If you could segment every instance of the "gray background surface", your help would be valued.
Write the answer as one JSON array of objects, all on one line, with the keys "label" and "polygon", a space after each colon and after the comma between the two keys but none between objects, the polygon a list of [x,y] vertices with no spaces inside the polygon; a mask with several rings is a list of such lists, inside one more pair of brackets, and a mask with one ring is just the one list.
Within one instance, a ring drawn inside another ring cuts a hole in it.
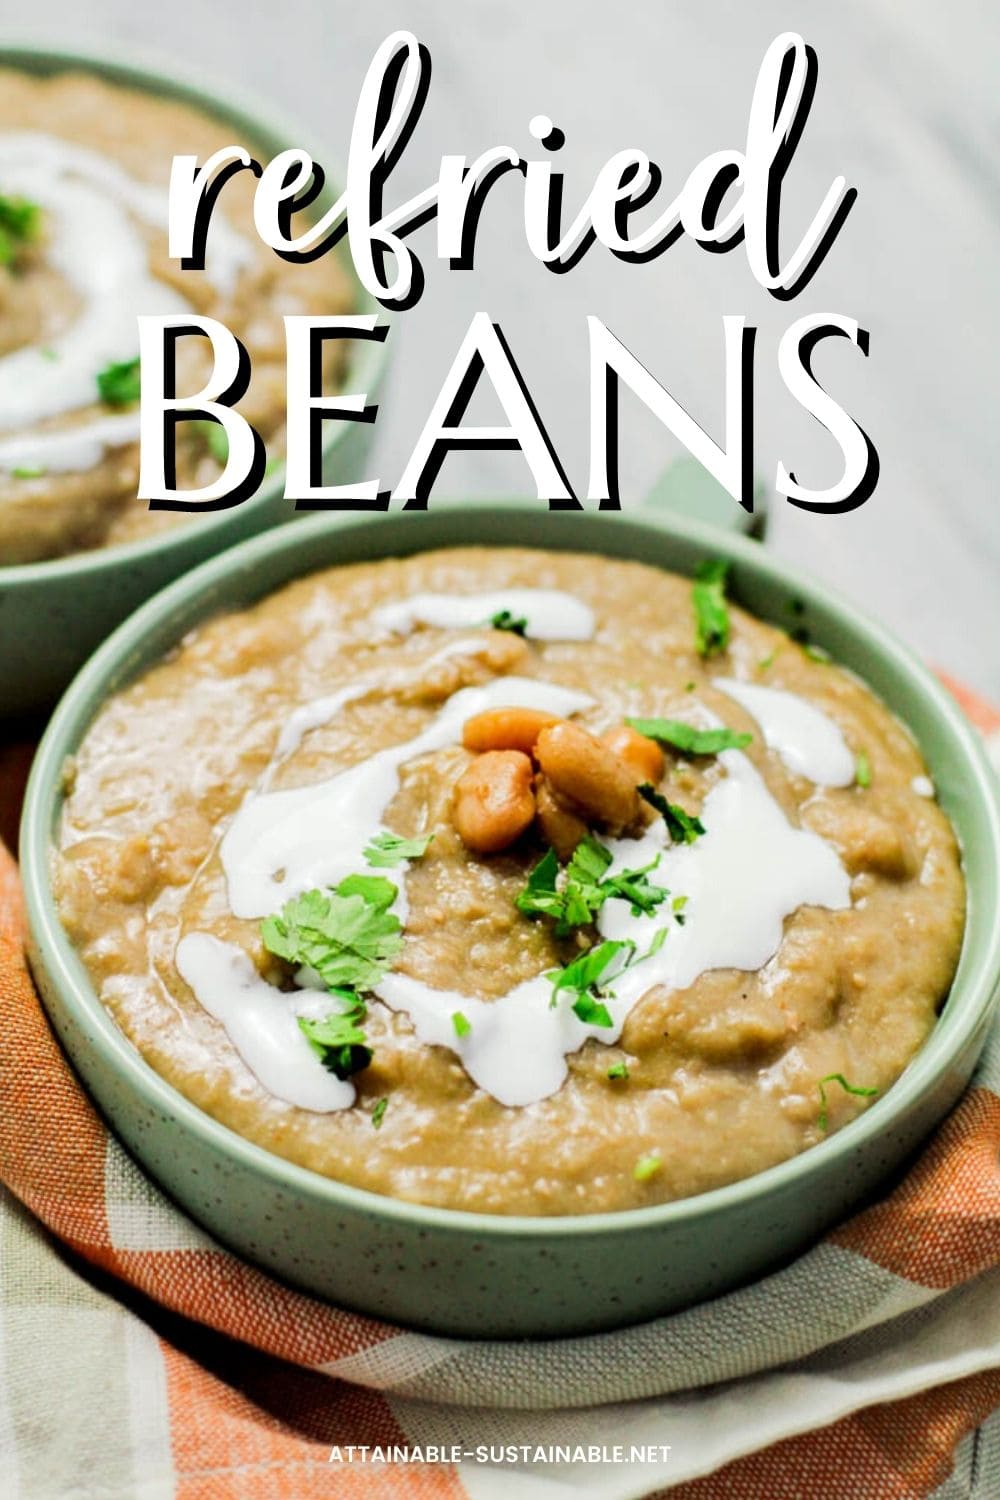
[{"label": "gray background surface", "polygon": [[[814,516],[774,502],[769,544],[879,616],[926,656],[1000,699],[1000,511],[993,488],[997,459],[998,216],[1000,212],[1000,13],[990,0],[842,0],[837,5],[785,0],[636,0],[632,3],[409,0],[294,0],[139,3],[135,0],[44,0],[30,9],[0,0],[2,32],[94,48],[128,45],[232,85],[300,122],[336,164],[345,159],[357,92],[374,49],[397,26],[414,30],[432,51],[433,71],[428,105],[395,175],[390,202],[431,182],[443,151],[469,155],[505,141],[532,155],[527,121],[546,112],[564,129],[568,201],[585,194],[598,167],[618,148],[641,145],[664,169],[664,202],[708,150],[742,146],[749,100],[763,52],[779,30],[798,29],[818,51],[820,71],[814,107],[790,174],[782,221],[796,238],[834,175],[841,171],[860,193],[838,241],[811,285],[792,303],[774,302],[753,280],[742,249],[714,257],[683,241],[647,266],[624,265],[596,247],[570,275],[554,276],[533,260],[523,241],[516,176],[500,183],[483,216],[475,271],[452,273],[433,261],[433,229],[415,235],[428,275],[424,299],[392,328],[395,368],[380,411],[372,473],[394,486],[473,311],[485,309],[501,323],[575,489],[585,493],[588,454],[587,313],[598,314],[711,432],[722,435],[722,314],[743,312],[757,326],[757,468],[772,478],[779,453],[805,483],[831,482],[840,456],[830,436],[798,409],[776,376],[776,342],[791,319],[811,311],[838,311],[857,318],[872,334],[868,361],[840,340],[817,353],[817,374],[868,429],[881,454],[882,476],[874,497],[850,516]],[[675,452],[661,425],[633,401],[621,424],[621,488],[625,503],[642,495]],[[517,456],[480,453],[447,460],[439,491],[530,493],[530,477]]]}]

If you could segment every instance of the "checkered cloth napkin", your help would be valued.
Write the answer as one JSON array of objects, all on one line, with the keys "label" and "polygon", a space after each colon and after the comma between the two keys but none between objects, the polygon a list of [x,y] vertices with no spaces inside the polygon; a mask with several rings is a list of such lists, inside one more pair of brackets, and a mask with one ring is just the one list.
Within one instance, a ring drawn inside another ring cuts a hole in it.
[{"label": "checkered cloth napkin", "polygon": [[[160,1193],[103,1125],[49,1031],[23,959],[23,916],[15,866],[0,847],[0,1180],[0,1408],[0,1491],[4,1496],[213,1500],[416,1497],[589,1496],[606,1500],[666,1493],[676,1500],[998,1500],[1000,1479],[1000,1030],[962,1102],[895,1189],[782,1271],[713,1302],[620,1332],[538,1343],[470,1342],[418,1334],[347,1313],[286,1287],[213,1242]],[[380,1450],[406,1447],[425,1460],[428,1444],[467,1449],[473,1456],[453,1464],[409,1462]],[[1000,717],[963,694],[966,708],[988,735],[1000,735]],[[642,1461],[615,1462],[613,1446],[644,1448]],[[545,1461],[547,1444],[571,1449],[569,1461]]]}]

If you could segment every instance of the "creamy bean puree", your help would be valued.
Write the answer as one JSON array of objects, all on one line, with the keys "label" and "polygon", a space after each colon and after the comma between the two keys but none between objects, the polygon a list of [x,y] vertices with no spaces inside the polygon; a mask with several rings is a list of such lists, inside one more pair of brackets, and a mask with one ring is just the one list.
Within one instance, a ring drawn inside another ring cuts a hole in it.
[{"label": "creamy bean puree", "polygon": [[[228,218],[217,208],[208,234],[205,272],[186,271],[166,256],[167,188],[174,153],[195,153],[201,160],[231,141],[231,128],[188,105],[106,83],[97,77],[71,73],[43,79],[0,68],[0,563],[25,562],[132,539],[177,522],[177,512],[152,512],[136,499],[139,431],[134,375],[127,368],[138,356],[137,315],[193,311],[222,320],[246,345],[254,374],[238,409],[257,427],[272,457],[282,452],[284,412],[284,314],[345,311],[352,302],[346,276],[331,256],[303,266],[283,262],[240,226],[251,224],[252,187],[238,177],[226,188]],[[225,455],[206,423],[181,423],[177,445],[177,485],[198,488],[216,478]],[[178,347],[178,392],[199,390],[211,368],[205,341],[186,339]],[[328,381],[334,380],[343,345],[327,340]]]},{"label": "creamy bean puree", "polygon": [[70,767],[55,869],[61,915],[103,1002],[148,1062],[201,1108],[259,1145],[338,1180],[404,1199],[488,1213],[562,1214],[613,1211],[694,1194],[754,1173],[819,1142],[887,1092],[927,1037],[953,974],[963,931],[964,890],[955,840],[911,736],[859,680],[726,602],[716,586],[710,619],[692,582],[636,563],[526,550],[468,548],[332,569],[290,585],[251,609],[212,620],[102,709]]}]

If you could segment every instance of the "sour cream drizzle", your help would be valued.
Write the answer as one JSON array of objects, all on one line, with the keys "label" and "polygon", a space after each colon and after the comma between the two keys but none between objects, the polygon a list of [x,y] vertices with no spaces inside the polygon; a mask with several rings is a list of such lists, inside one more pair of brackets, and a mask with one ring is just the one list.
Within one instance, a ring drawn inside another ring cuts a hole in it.
[{"label": "sour cream drizzle", "polygon": [[[362,850],[382,826],[383,812],[398,791],[401,764],[459,740],[464,719],[491,706],[543,707],[570,716],[593,702],[587,695],[534,679],[507,677],[454,693],[426,731],[413,739],[381,751],[327,781],[300,788],[249,794],[219,846],[232,912],[242,918],[264,917],[304,890],[335,884],[347,874],[365,869]],[[333,1079],[337,1089],[328,1088],[322,1079],[331,1077],[302,1035],[296,1016],[328,1014],[333,1003],[327,995],[283,995],[260,977],[243,949],[201,932],[186,935],[176,949],[177,968],[201,1004],[223,1024],[235,1049],[269,1092],[305,1109],[325,1110],[349,1107],[355,1096],[353,1085]],[[339,708],[371,691],[368,680],[294,711],[278,739],[278,756],[288,755],[309,729],[325,724]],[[407,904],[403,874],[394,911],[404,923]],[[447,1013],[452,1042],[458,1041]],[[483,1004],[469,999],[466,1008]]]},{"label": "sour cream drizzle", "polygon": [[[81,306],[73,324],[41,345],[20,348],[0,357],[0,430],[18,435],[0,440],[0,470],[34,467],[53,472],[80,472],[92,467],[106,451],[138,440],[138,412],[102,416],[57,431],[24,432],[40,422],[92,407],[98,399],[96,375],[110,363],[132,360],[138,352],[138,314],[182,312],[191,307],[186,298],[151,273],[143,225],[163,233],[167,224],[167,202],[164,190],[131,178],[117,163],[99,153],[45,133],[24,131],[0,134],[0,191],[28,198],[45,209],[48,222],[47,261],[75,290]],[[229,292],[253,253],[248,242],[216,214],[206,255],[206,276],[222,294]]]},{"label": "sour cream drizzle", "polygon": [[[275,911],[289,899],[311,888],[333,885],[348,874],[365,868],[362,851],[382,826],[383,813],[398,791],[400,766],[416,757],[460,741],[463,721],[486,708],[505,705],[545,709],[566,717],[592,704],[586,694],[535,679],[508,676],[454,693],[426,730],[409,741],[382,750],[326,781],[304,787],[251,794],[245,799],[220,844],[220,855],[227,881],[230,906],[236,917],[254,919]],[[322,707],[324,720],[337,700],[327,699]],[[353,694],[350,689],[340,699],[346,703]]]},{"label": "sour cream drizzle", "polygon": [[715,678],[712,685],[740,704],[757,722],[768,747],[773,748],[790,771],[819,785],[839,787],[851,784],[855,777],[855,761],[837,725],[819,708],[796,694],[782,690],[751,684],[731,678]]},{"label": "sour cream drizzle", "polygon": [[[813,832],[792,827],[752,763],[741,751],[726,751],[719,758],[727,774],[708,794],[700,815],[706,832],[692,845],[670,846],[663,822],[656,822],[641,839],[609,840],[614,870],[659,862],[653,880],[687,899],[682,927],[666,901],[652,917],[633,917],[627,902],[608,901],[597,922],[601,937],[635,943],[637,961],[616,976],[605,1002],[613,1022],[611,1029],[582,1023],[565,997],[553,1008],[551,982],[541,973],[492,1001],[430,986],[398,971],[385,975],[374,991],[389,1008],[407,1013],[421,1042],[450,1048],[476,1083],[505,1106],[524,1106],[556,1093],[567,1075],[567,1059],[590,1035],[608,1044],[617,1040],[631,1009],[651,987],[686,988],[703,972],[725,966],[753,972],[768,962],[780,946],[784,919],[804,904],[836,909],[850,905],[850,881],[832,846]],[[277,910],[290,897],[363,868],[363,848],[382,825],[385,810],[397,791],[402,764],[459,739],[464,719],[490,706],[519,705],[570,715],[591,704],[586,696],[537,679],[506,677],[455,693],[425,732],[316,785],[248,795],[223,840],[220,852],[234,914],[255,919]],[[177,967],[200,1001],[223,1022],[235,1047],[268,1090],[305,1109],[346,1108],[354,1099],[353,1085],[321,1079],[322,1065],[302,1038],[295,1016],[328,1012],[331,999],[305,991],[283,996],[261,979],[242,950],[204,934],[190,934],[178,946]],[[294,712],[278,741],[279,754],[289,754],[307,730],[326,722],[346,703],[370,690],[369,684],[357,685]],[[456,1037],[452,1017],[459,1009],[471,1024],[467,1036]],[[662,928],[668,933],[657,953],[648,952]],[[395,909],[405,922],[405,887]]]},{"label": "sour cream drizzle", "polygon": [[516,619],[526,619],[526,637],[543,640],[587,640],[593,637],[595,626],[594,612],[583,601],[563,591],[540,588],[511,588],[475,594],[420,593],[377,608],[372,613],[373,623],[379,628],[401,635],[408,635],[420,624],[446,628],[462,628],[489,623],[495,615],[506,610]]},{"label": "sour cream drizzle", "polygon": [[355,1100],[355,1088],[323,1067],[298,1024],[298,1015],[327,1016],[337,1005],[326,996],[321,1001],[306,991],[284,994],[260,976],[244,949],[201,932],[187,935],[176,948],[177,969],[196,995],[202,1006],[223,1025],[240,1056],[269,1094],[315,1113],[347,1109]]}]

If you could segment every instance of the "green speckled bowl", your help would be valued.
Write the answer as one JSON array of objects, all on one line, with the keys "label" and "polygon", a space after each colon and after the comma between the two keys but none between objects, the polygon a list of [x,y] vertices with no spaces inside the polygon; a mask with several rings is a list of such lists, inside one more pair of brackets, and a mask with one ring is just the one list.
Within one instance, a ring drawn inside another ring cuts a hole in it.
[{"label": "green speckled bowl", "polygon": [[[31,962],[52,1022],[85,1083],[120,1136],[165,1189],[214,1235],[269,1270],[333,1302],[402,1323],[464,1336],[574,1335],[640,1320],[719,1294],[794,1255],[857,1205],[920,1143],[961,1094],[983,1044],[1000,980],[1000,927],[996,922],[1000,822],[996,786],[976,736],[944,690],[892,637],[749,540],[661,513],[644,517],[546,512],[535,504],[436,506],[427,513],[308,521],[246,542],[169,587],[121,626],[80,673],[56,711],[33,768],[22,825],[22,862],[32,939]],[[868,681],[915,731],[962,842],[969,890],[968,928],[954,988],[928,1043],[886,1097],[826,1142],[752,1178],[684,1201],[611,1215],[554,1219],[487,1217],[399,1202],[333,1182],[271,1155],[200,1112],[147,1065],[105,1012],[60,924],[50,886],[50,853],[60,806],[60,767],[79,744],[102,701],[173,646],[184,633],[218,608],[244,606],[303,573],[323,566],[456,544],[504,544],[515,535],[519,544],[633,558],[688,573],[708,553],[732,559],[734,596],[761,617],[786,620],[789,595],[802,597],[813,636]]]},{"label": "green speckled bowl", "polygon": [[[251,499],[232,509],[194,515],[174,530],[120,546],[77,553],[53,561],[0,567],[0,719],[29,713],[50,705],[94,649],[122,619],[171,580],[235,542],[296,516],[292,500],[285,500],[283,467],[278,468]],[[295,144],[312,150],[315,158],[329,164],[329,156],[321,147],[312,147],[297,128],[272,118],[270,110],[261,111],[255,101],[232,101],[212,85],[190,80],[188,64],[183,64],[183,80],[131,60],[108,60],[105,56],[24,44],[0,46],[0,66],[46,76],[75,69],[95,73],[108,81],[187,102],[232,125],[234,140],[258,146],[268,157]],[[362,474],[373,431],[371,423],[327,422],[322,469],[327,483],[354,481]],[[389,345],[367,340],[352,345],[343,388],[375,396]],[[335,250],[357,291],[356,311],[369,314],[380,310],[358,283],[344,242]],[[324,208],[338,193],[329,176],[317,207]]]}]

